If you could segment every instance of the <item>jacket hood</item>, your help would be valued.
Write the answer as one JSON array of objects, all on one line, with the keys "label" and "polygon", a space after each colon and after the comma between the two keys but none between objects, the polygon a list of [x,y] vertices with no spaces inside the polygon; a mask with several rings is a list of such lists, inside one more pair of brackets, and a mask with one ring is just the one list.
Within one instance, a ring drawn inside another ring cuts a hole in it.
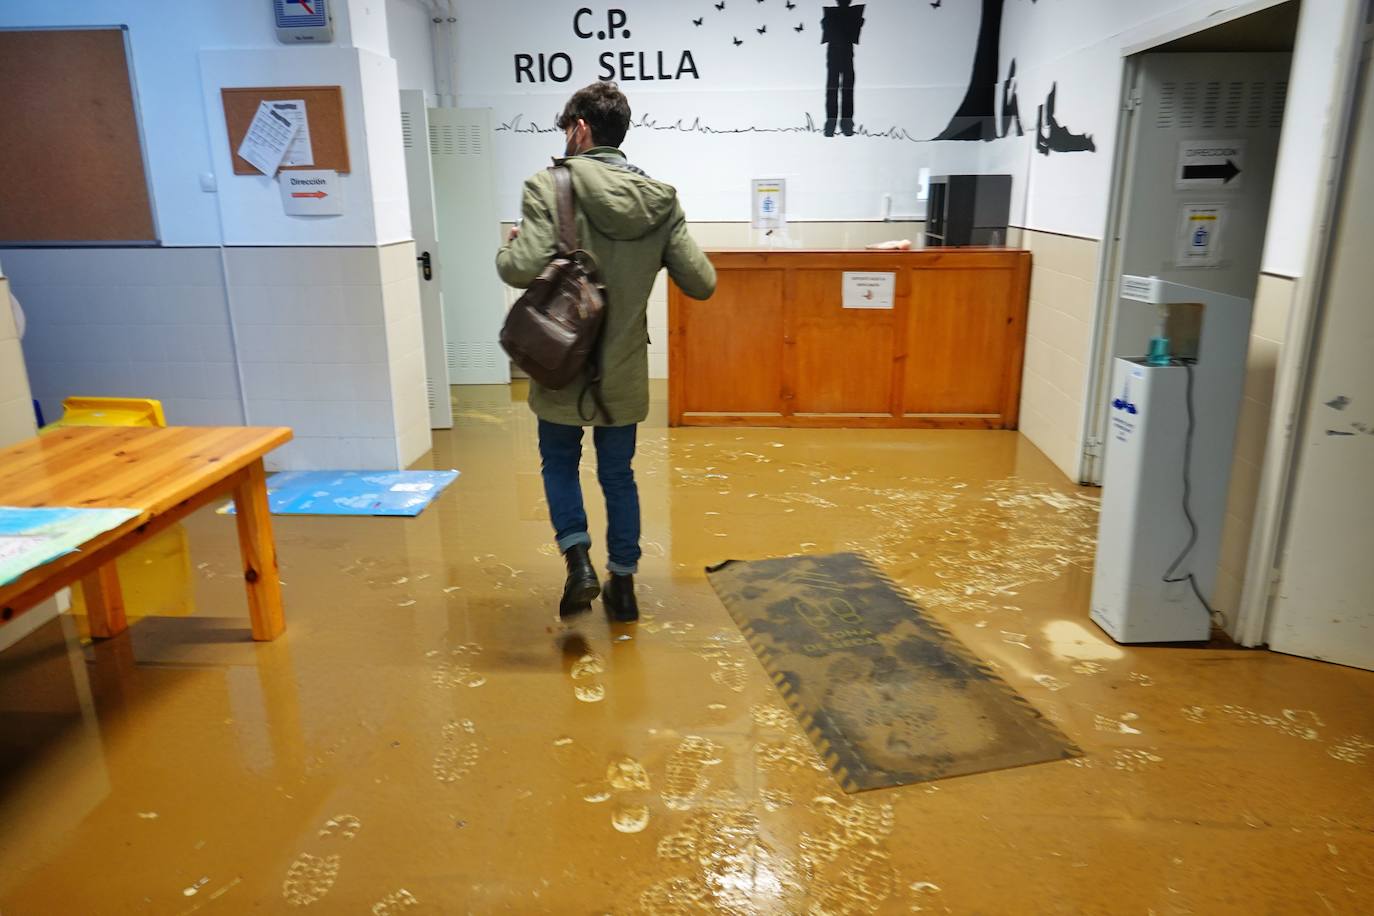
[{"label": "jacket hood", "polygon": [[619,156],[617,152],[610,162],[595,155],[582,155],[565,160],[572,173],[574,191],[579,208],[598,231],[610,238],[623,241],[641,238],[660,226],[673,213],[676,202],[676,188],[618,164]]}]

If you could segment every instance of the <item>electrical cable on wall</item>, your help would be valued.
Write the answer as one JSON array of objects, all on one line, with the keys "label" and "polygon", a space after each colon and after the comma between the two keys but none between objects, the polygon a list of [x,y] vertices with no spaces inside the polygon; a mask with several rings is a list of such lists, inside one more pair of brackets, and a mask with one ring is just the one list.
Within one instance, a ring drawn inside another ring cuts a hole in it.
[{"label": "electrical cable on wall", "polygon": [[1189,572],[1181,576],[1174,575],[1193,550],[1199,538],[1199,529],[1191,509],[1191,468],[1193,440],[1196,422],[1194,403],[1194,359],[1179,360],[1185,368],[1187,376],[1186,393],[1187,426],[1183,470],[1183,494],[1182,507],[1190,532],[1187,544],[1162,577],[1164,582],[1172,584],[1184,582],[1189,583],[1195,595],[1211,619],[1224,626],[1225,620],[1224,614],[1212,607],[1202,593],[1194,573]]}]

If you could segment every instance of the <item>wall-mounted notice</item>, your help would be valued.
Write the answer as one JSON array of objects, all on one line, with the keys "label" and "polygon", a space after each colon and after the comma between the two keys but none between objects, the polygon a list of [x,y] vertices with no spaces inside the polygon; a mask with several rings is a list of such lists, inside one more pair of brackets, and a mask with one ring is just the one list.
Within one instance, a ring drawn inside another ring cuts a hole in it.
[{"label": "wall-mounted notice", "polygon": [[267,102],[273,110],[296,122],[298,126],[298,130],[282,161],[282,166],[311,166],[315,165],[305,99],[295,99],[293,100],[279,100]]},{"label": "wall-mounted notice", "polygon": [[343,211],[337,172],[332,170],[293,170],[281,172],[278,178],[285,213],[289,215],[306,216],[326,216],[341,215]]},{"label": "wall-mounted notice", "polygon": [[1185,141],[1180,144],[1174,184],[1178,190],[1206,188],[1238,189],[1242,185],[1246,140],[1218,140],[1206,139]]},{"label": "wall-mounted notice", "polygon": [[273,109],[268,101],[263,101],[259,105],[245,137],[236,153],[260,172],[268,176],[275,175],[300,128],[299,122]]},{"label": "wall-mounted notice", "polygon": [[782,179],[755,179],[752,183],[752,199],[753,227],[757,229],[772,229],[781,228],[785,223],[786,180]]},{"label": "wall-mounted notice", "polygon": [[895,279],[896,274],[892,272],[867,273],[845,271],[842,277],[842,299],[844,309],[871,309],[890,310],[894,308]]},{"label": "wall-mounted notice", "polygon": [[1221,263],[1221,242],[1226,219],[1226,204],[1187,204],[1183,206],[1177,248],[1176,267],[1215,267]]}]

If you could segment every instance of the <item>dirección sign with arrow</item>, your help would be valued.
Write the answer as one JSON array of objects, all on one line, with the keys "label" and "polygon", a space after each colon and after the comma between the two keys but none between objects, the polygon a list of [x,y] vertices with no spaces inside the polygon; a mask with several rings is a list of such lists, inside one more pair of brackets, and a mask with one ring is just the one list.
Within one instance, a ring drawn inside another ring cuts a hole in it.
[{"label": "direcci\u00f3n sign with arrow", "polygon": [[1221,187],[1238,188],[1243,170],[1246,144],[1244,140],[1191,140],[1180,144],[1175,183],[1177,188]]}]

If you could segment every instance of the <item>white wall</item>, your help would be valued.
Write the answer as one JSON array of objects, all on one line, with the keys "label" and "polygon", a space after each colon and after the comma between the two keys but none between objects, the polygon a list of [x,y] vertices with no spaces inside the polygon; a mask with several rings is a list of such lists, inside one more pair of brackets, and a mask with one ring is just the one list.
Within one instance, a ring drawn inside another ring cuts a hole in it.
[{"label": "white wall", "polygon": [[[413,254],[388,251],[411,238],[396,74],[385,0],[341,0],[335,6],[337,38],[330,46],[282,46],[274,36],[270,2],[151,5],[138,0],[76,0],[60,7],[34,3],[0,5],[0,27],[128,24],[162,249],[33,249],[7,251],[14,286],[30,306],[31,332],[26,342],[35,391],[53,415],[62,398],[79,394],[145,396],[163,399],[170,422],[181,424],[279,423],[297,428],[299,439],[270,459],[280,467],[403,467],[428,445],[428,431],[409,422],[428,400],[424,384],[388,371],[388,340],[418,336],[420,320],[382,280],[381,261],[414,264]],[[275,182],[263,176],[234,176],[220,97],[221,87],[259,85],[341,85],[352,170],[341,178],[346,215],[320,218],[287,217]],[[202,172],[217,177],[217,194],[200,190]],[[227,270],[222,267],[220,245],[228,246]]]},{"label": "white wall", "polygon": [[386,7],[390,48],[390,55],[396,62],[399,88],[424,91],[427,106],[435,106],[437,92],[431,34],[433,13],[418,0],[387,0]]},{"label": "white wall", "polygon": [[1286,277],[1301,277],[1316,227],[1316,185],[1325,158],[1331,155],[1331,132],[1339,115],[1337,49],[1348,11],[1359,0],[1303,0],[1289,83],[1288,99],[1265,244],[1263,271]]},{"label": "white wall", "polygon": [[[1235,0],[1055,0],[1005,0],[999,71],[1003,79],[1015,57],[1022,136],[983,142],[934,141],[961,102],[971,66],[981,11],[980,3],[869,3],[856,61],[856,120],[876,136],[828,139],[804,126],[823,122],[825,58],[816,3],[789,13],[781,4],[732,3],[719,13],[711,3],[690,6],[633,0],[615,4],[626,12],[631,38],[578,38],[572,27],[580,2],[556,0],[519,4],[459,0],[458,77],[462,107],[493,107],[497,144],[502,218],[515,215],[520,181],[562,148],[562,137],[550,125],[570,92],[600,76],[600,54],[643,51],[655,67],[659,50],[674,73],[683,50],[690,51],[701,79],[622,81],[637,118],[649,122],[632,130],[625,144],[634,162],[678,185],[693,220],[727,221],[748,219],[748,180],[757,177],[789,178],[789,216],[798,219],[872,220],[879,217],[883,193],[892,193],[898,214],[915,211],[916,174],[924,166],[934,172],[1003,171],[1017,177],[1012,222],[1029,228],[1098,240],[1104,232],[1124,48],[1146,37],[1160,35],[1242,6]],[[1037,108],[1057,83],[1056,119],[1071,132],[1092,134],[1097,151],[1039,155],[1033,147]],[[515,54],[568,53],[575,69],[568,82],[516,82]],[[605,32],[604,7],[580,24]]]},{"label": "white wall", "polygon": [[[311,84],[345,83],[351,146],[355,160],[375,151],[373,133],[385,132],[389,111],[377,110],[374,122],[357,90],[359,81],[380,93],[388,81],[394,97],[395,75],[358,53],[351,93],[341,70],[345,50],[355,46],[384,58],[389,52],[385,4],[380,0],[353,0],[336,6],[337,41],[329,47],[283,46],[275,39],[270,3],[148,3],[135,0],[71,0],[65,3],[0,3],[0,27],[82,26],[119,24],[128,25],[137,98],[150,174],[154,212],[162,244],[170,246],[218,245],[222,240],[214,195],[200,190],[200,174],[215,172],[229,210],[237,206],[233,172],[225,167],[228,155],[217,87],[203,83],[200,56],[202,49],[259,49],[292,63],[253,66],[253,76],[269,77],[273,66]],[[408,229],[398,235],[394,225],[408,225],[408,212],[385,212],[398,205],[394,191],[383,187],[371,245],[408,238]],[[349,189],[351,206],[371,206],[371,190]],[[230,244],[274,244],[297,243],[262,237],[245,241],[240,238]],[[396,168],[400,166],[399,114],[395,121]],[[309,243],[336,244],[329,229]],[[236,84],[231,77],[224,85],[254,85],[244,72]],[[379,172],[389,173],[394,163],[378,162]],[[252,202],[264,196],[251,190],[243,195]],[[280,216],[279,200],[271,208]]]}]

